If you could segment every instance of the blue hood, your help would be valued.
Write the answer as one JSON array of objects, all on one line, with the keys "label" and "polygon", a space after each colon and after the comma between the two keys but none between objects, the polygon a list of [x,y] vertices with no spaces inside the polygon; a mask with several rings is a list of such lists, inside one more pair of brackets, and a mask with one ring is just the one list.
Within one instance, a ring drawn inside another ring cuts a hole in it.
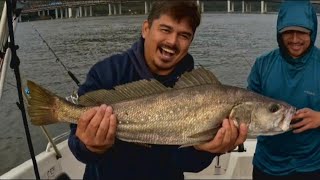
[{"label": "blue hood", "polygon": [[[285,52],[286,52],[282,44],[280,30],[286,27],[293,26],[298,26],[306,28],[310,30],[311,30],[311,45],[308,52],[302,57],[294,60],[296,61],[294,62],[301,61],[299,62],[306,60],[308,55],[310,51],[313,47],[316,39],[317,33],[317,18],[316,13],[311,3],[307,0],[303,0],[299,1],[287,1],[281,4],[279,12],[277,22],[277,40],[281,51],[284,58],[290,62],[292,58],[288,57]],[[296,13],[298,12],[304,12],[302,13]]]}]

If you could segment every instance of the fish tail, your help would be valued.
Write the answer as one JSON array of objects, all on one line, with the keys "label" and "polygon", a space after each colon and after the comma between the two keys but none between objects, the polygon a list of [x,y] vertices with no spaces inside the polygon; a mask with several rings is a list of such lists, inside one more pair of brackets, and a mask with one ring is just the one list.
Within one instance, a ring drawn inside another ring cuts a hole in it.
[{"label": "fish tail", "polygon": [[28,90],[28,97],[26,98],[28,103],[28,113],[32,124],[40,126],[41,125],[46,125],[55,123],[59,121],[57,117],[57,111],[59,100],[60,98],[55,95],[51,92],[43,88],[39,85],[33,82],[28,80],[27,82]]}]

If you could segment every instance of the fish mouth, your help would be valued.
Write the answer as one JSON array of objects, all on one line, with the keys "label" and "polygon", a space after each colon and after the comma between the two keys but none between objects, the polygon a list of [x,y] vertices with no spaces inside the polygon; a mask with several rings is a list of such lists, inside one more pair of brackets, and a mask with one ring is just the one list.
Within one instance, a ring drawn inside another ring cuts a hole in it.
[{"label": "fish mouth", "polygon": [[292,118],[294,115],[297,109],[293,107],[291,107],[287,112],[279,123],[279,126],[282,131],[284,131],[284,132],[289,130],[290,129],[290,125]]}]

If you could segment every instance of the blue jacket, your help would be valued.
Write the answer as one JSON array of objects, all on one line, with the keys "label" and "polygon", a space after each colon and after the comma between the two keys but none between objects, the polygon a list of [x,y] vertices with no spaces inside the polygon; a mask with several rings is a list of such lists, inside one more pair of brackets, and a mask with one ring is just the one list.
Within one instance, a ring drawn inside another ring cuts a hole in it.
[{"label": "blue jacket", "polygon": [[[154,145],[150,148],[126,142],[116,139],[114,146],[102,155],[98,155],[89,151],[85,146],[75,135],[76,125],[72,123],[71,128],[71,133],[69,137],[69,146],[71,151],[78,160],[86,164],[84,179],[99,179],[103,180],[110,179],[137,179],[141,180],[148,179],[148,180],[155,179],[163,180],[174,179],[184,179],[183,172],[196,172],[200,171],[209,165],[213,159],[214,155],[210,153],[197,151],[193,147],[181,148],[177,146],[161,145]],[[121,54],[114,55],[99,62],[92,67],[88,74],[85,82],[78,90],[79,95],[83,95],[87,92],[99,89],[110,89],[117,85],[123,84],[143,79],[155,78],[167,86],[173,86],[179,77],[183,72],[192,70],[194,65],[192,56],[188,54],[178,65],[171,74],[164,76],[159,76],[151,73],[147,67],[144,57],[144,40],[141,38],[138,42],[133,45],[132,48]]]},{"label": "blue jacket", "polygon": [[[317,17],[315,12],[310,3],[306,1],[294,2],[296,1],[290,1],[282,4],[279,12],[277,24],[277,36],[279,48],[257,58],[255,63],[248,78],[248,89],[273,98],[285,101],[298,108],[298,109],[306,107],[310,108],[316,111],[320,111],[320,52],[318,48],[314,46],[317,33]],[[291,131],[279,135],[271,136],[259,136],[253,163],[258,168],[266,173],[274,175],[286,175],[293,174],[297,172],[311,172],[320,171],[320,128],[316,129],[308,130],[306,132],[295,134]],[[281,36],[279,32],[281,29],[290,26],[300,26],[311,30],[311,46],[303,56],[297,59],[289,57],[281,42]]]}]

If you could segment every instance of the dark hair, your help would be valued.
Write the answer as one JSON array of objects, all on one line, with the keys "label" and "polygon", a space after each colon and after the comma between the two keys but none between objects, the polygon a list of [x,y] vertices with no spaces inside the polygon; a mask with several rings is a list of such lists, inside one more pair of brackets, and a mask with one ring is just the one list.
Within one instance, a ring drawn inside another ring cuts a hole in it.
[{"label": "dark hair", "polygon": [[192,28],[193,32],[195,32],[196,28],[200,25],[201,15],[198,8],[197,4],[192,0],[158,0],[154,2],[153,2],[151,10],[148,17],[148,21],[151,26],[152,22],[156,19],[160,18],[161,15],[165,14],[169,15],[179,22],[181,20],[184,18],[188,18],[189,23]]}]

